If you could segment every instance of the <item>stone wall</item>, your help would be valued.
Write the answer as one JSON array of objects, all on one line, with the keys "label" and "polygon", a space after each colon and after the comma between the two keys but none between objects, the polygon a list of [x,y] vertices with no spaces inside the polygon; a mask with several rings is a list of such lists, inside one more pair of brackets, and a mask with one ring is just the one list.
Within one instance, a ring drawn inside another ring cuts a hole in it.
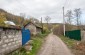
[{"label": "stone wall", "polygon": [[20,47],[21,47],[22,43],[22,37],[21,30],[13,29],[0,28],[0,55],[4,55],[13,51],[14,50],[15,50]]},{"label": "stone wall", "polygon": [[85,41],[85,31],[81,31],[81,41]]}]

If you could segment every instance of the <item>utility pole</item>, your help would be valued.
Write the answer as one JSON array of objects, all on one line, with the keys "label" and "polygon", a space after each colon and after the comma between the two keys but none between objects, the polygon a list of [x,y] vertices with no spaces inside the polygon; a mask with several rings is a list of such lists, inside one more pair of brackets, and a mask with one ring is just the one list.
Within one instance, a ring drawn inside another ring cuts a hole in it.
[{"label": "utility pole", "polygon": [[41,16],[41,20],[42,32],[43,34],[43,27],[42,18]]},{"label": "utility pole", "polygon": [[63,25],[64,37],[65,35],[65,21],[64,10],[64,6],[63,9]]}]

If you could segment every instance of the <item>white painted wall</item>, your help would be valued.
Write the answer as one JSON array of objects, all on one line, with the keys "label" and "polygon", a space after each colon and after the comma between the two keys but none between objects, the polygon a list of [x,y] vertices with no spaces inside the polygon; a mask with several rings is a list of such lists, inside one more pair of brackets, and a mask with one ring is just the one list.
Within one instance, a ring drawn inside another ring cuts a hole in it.
[{"label": "white painted wall", "polygon": [[32,24],[30,24],[25,27],[25,28],[30,30],[31,34],[36,35],[37,34],[36,29],[36,27]]}]

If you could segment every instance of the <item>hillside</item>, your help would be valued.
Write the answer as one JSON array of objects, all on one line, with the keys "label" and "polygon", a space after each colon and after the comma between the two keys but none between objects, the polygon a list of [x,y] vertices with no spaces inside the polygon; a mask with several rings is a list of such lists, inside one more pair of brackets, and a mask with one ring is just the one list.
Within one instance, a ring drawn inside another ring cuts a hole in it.
[{"label": "hillside", "polygon": [[2,26],[6,25],[4,23],[4,21],[11,21],[15,23],[17,25],[21,26],[27,23],[28,21],[28,20],[23,18],[19,16],[14,15],[10,13],[9,13],[6,11],[2,9],[0,9],[0,26],[4,25]]}]

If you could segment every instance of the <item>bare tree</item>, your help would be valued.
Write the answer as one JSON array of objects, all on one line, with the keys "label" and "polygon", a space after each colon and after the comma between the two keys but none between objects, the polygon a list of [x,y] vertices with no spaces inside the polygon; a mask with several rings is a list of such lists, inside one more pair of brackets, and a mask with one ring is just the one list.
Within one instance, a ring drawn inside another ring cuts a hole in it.
[{"label": "bare tree", "polygon": [[20,15],[22,18],[21,24],[23,27],[25,17],[25,13],[20,13]]},{"label": "bare tree", "polygon": [[51,19],[48,15],[47,17],[46,15],[45,20],[47,22],[47,26],[49,30],[49,22]]},{"label": "bare tree", "polygon": [[68,24],[72,24],[73,14],[71,10],[67,10],[66,17],[67,17],[66,22]]},{"label": "bare tree", "polygon": [[39,20],[33,17],[30,17],[29,20],[34,23],[40,23]]},{"label": "bare tree", "polygon": [[42,29],[42,33],[44,33],[43,30],[43,22],[42,24],[43,21],[41,16],[41,23]]},{"label": "bare tree", "polygon": [[81,25],[80,16],[81,18],[81,9],[79,8],[74,10],[75,14],[74,14],[76,18],[76,24],[77,26]]},{"label": "bare tree", "polygon": [[46,15],[45,20],[47,22],[47,26],[48,24],[51,19],[48,15],[47,17]]}]

